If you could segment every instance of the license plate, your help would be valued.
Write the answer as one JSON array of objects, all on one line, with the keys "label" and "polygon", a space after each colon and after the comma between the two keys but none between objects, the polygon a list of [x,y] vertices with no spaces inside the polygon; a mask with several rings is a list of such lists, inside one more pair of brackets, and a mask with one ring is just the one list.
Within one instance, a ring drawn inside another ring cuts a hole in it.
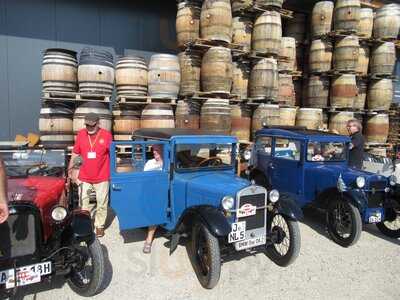
[{"label": "license plate", "polygon": [[375,213],[375,214],[370,216],[369,219],[369,223],[377,223],[381,222],[381,213]]},{"label": "license plate", "polygon": [[232,229],[228,236],[228,242],[231,243],[240,241],[245,239],[246,223],[245,221],[241,221],[241,222],[232,223],[231,229],[232,227]]},{"label": "license plate", "polygon": [[22,286],[31,284],[36,283],[41,281],[41,276],[51,274],[51,262],[43,262],[45,263],[40,263],[21,267],[17,268],[15,274],[14,269],[10,269],[2,271],[0,271],[0,284],[5,284],[7,289],[12,288],[16,286]]},{"label": "license plate", "polygon": [[242,250],[255,247],[258,246],[263,245],[267,242],[266,241],[265,235],[262,235],[262,236],[250,239],[249,239],[235,243],[235,249],[238,250]]},{"label": "license plate", "polygon": [[246,203],[248,204],[245,204],[237,210],[237,218],[239,218],[251,216],[256,214],[256,206],[254,206],[250,204]]}]

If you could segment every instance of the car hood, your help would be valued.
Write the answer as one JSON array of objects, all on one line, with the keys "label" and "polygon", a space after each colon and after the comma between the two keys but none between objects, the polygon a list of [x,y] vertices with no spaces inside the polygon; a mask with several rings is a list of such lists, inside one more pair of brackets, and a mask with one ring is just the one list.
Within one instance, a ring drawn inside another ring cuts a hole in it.
[{"label": "car hood", "polygon": [[248,180],[241,178],[230,172],[199,172],[195,174],[182,174],[178,177],[186,182],[186,192],[188,204],[189,206],[204,205],[211,205],[215,206],[220,204],[221,199],[225,196],[230,196],[235,197],[237,192],[251,184]]}]

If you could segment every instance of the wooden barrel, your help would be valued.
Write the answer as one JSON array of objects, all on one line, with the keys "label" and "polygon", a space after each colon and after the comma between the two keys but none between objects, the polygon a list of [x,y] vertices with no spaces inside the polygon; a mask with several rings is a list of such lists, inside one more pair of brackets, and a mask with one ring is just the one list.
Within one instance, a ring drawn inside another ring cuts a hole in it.
[{"label": "wooden barrel", "polygon": [[185,51],[178,54],[179,61],[181,72],[181,77],[179,95],[184,96],[192,94],[200,91],[200,85],[201,63],[201,53],[194,51]]},{"label": "wooden barrel", "polygon": [[251,98],[265,98],[271,100],[277,100],[278,96],[278,79],[278,72],[277,63],[275,59],[271,58],[266,58],[255,62],[253,66],[250,74],[249,91]]},{"label": "wooden barrel", "polygon": [[225,135],[229,135],[231,131],[231,109],[229,105],[229,100],[221,99],[208,99],[203,105],[201,109],[200,126],[201,129],[214,132]]},{"label": "wooden barrel", "polygon": [[364,80],[357,80],[357,83],[358,95],[355,99],[353,107],[356,109],[357,109],[361,110],[365,108],[367,93],[367,89],[368,85],[366,81]]},{"label": "wooden barrel", "polygon": [[267,104],[260,104],[254,112],[253,114],[252,123],[252,137],[254,141],[254,139],[256,131],[262,129],[264,125],[270,125],[274,126],[276,125],[280,125],[280,116],[279,105]]},{"label": "wooden barrel", "polygon": [[230,93],[232,85],[232,61],[231,50],[227,48],[221,47],[212,47],[204,54],[201,67],[201,81],[203,92]]},{"label": "wooden barrel", "polygon": [[308,81],[307,90],[307,96],[304,102],[304,107],[315,108],[324,108],[328,107],[328,103],[330,86],[330,81],[328,77],[322,76],[311,76]]},{"label": "wooden barrel", "polygon": [[96,113],[99,117],[99,124],[101,128],[111,131],[112,125],[112,115],[109,109],[107,104],[99,102],[95,102],[87,102],[77,107],[74,113],[73,120],[73,130],[74,134],[77,134],[79,130],[85,128],[84,120],[86,115],[89,113]]},{"label": "wooden barrel", "polygon": [[250,141],[251,117],[251,107],[244,105],[231,105],[231,134],[237,137],[239,141]]},{"label": "wooden barrel", "polygon": [[360,13],[360,20],[357,35],[364,38],[371,38],[372,34],[374,18],[374,14],[372,9],[370,8],[361,8]]},{"label": "wooden barrel", "polygon": [[331,114],[329,122],[329,130],[331,131],[335,131],[342,135],[348,135],[347,124],[348,120],[354,119],[354,112],[342,111],[340,112],[336,112]]},{"label": "wooden barrel", "polygon": [[273,6],[281,8],[284,1],[285,0],[254,0],[255,4],[260,6],[262,7],[269,6]]},{"label": "wooden barrel", "polygon": [[178,4],[178,9],[176,19],[176,23],[177,41],[178,47],[183,47],[186,43],[194,41],[199,38],[200,34],[200,13],[201,9],[197,6],[187,2],[182,2]]},{"label": "wooden barrel", "polygon": [[148,70],[146,62],[143,57],[131,56],[123,56],[118,59],[116,64],[115,77],[115,82],[118,96],[143,95],[147,95],[148,77]]},{"label": "wooden barrel", "polygon": [[361,44],[360,44],[358,60],[356,71],[359,74],[363,75],[367,75],[368,73],[369,62],[370,56],[370,49],[368,45],[363,43]]},{"label": "wooden barrel", "polygon": [[334,27],[335,31],[355,32],[358,30],[360,19],[360,10],[361,8],[359,0],[337,0],[336,3],[334,13]]},{"label": "wooden barrel", "polygon": [[327,33],[331,32],[334,6],[334,3],[330,1],[320,1],[315,4],[312,13],[312,24],[311,29],[312,33],[312,37],[318,37]]},{"label": "wooden barrel", "polygon": [[295,39],[298,43],[303,43],[305,39],[307,27],[307,19],[305,14],[299,13],[293,13],[293,18],[287,19],[285,21],[283,29],[283,35],[287,37],[291,37]]},{"label": "wooden barrel", "polygon": [[357,93],[356,76],[352,74],[344,74],[339,76],[332,79],[330,94],[330,106],[333,107],[345,108],[349,108],[353,107],[355,99],[357,98]]},{"label": "wooden barrel", "polygon": [[148,79],[148,92],[149,96],[154,97],[167,97],[176,98],[178,94],[180,86],[181,77],[179,61],[177,56],[168,54],[156,54],[151,57],[149,66]]},{"label": "wooden barrel", "polygon": [[42,79],[43,91],[48,91],[77,92],[77,69],[78,65],[76,57],[76,52],[70,50],[53,48],[46,50],[43,57],[42,68],[41,75],[42,73]]},{"label": "wooden barrel", "polygon": [[253,27],[253,23],[251,19],[247,17],[241,16],[237,16],[239,17],[234,17],[232,20],[232,42],[236,44],[241,45],[245,51],[250,51],[251,45],[251,39]]},{"label": "wooden barrel", "polygon": [[296,121],[297,109],[296,107],[281,107],[279,108],[280,116],[280,125],[287,126],[295,126]]},{"label": "wooden barrel", "polygon": [[400,6],[397,4],[389,4],[384,6],[377,10],[374,20],[373,29],[373,34],[374,38],[381,39],[385,39],[389,38],[393,39],[397,39],[399,34],[400,26]]},{"label": "wooden barrel", "polygon": [[293,80],[292,75],[288,74],[279,74],[279,79],[278,84],[279,82],[278,96],[278,100],[280,104],[282,104],[294,106],[295,104],[295,94]]},{"label": "wooden barrel", "polygon": [[179,100],[176,107],[175,116],[175,124],[176,128],[200,129],[200,104],[195,101],[187,101]]},{"label": "wooden barrel", "polygon": [[265,53],[278,55],[281,47],[282,30],[281,17],[279,12],[273,11],[266,11],[260,16],[256,19],[254,24],[254,28],[252,36],[252,50],[255,51]]},{"label": "wooden barrel", "polygon": [[131,140],[132,132],[140,128],[141,109],[137,107],[127,106],[126,107],[122,106],[115,106],[112,111],[113,117],[113,128],[114,140]]},{"label": "wooden barrel", "polygon": [[392,102],[393,96],[393,83],[391,79],[382,78],[384,79],[371,80],[368,88],[367,103],[368,109],[375,110],[389,110]]},{"label": "wooden barrel", "polygon": [[323,122],[322,109],[316,108],[301,108],[297,111],[296,120],[296,126],[303,126],[309,129],[317,130],[321,127]]},{"label": "wooden barrel", "polygon": [[141,128],[175,128],[174,116],[172,106],[168,104],[147,104],[143,110],[141,116],[141,122],[140,124]]},{"label": "wooden barrel", "polygon": [[309,72],[326,72],[331,69],[332,59],[332,51],[333,49],[332,44],[333,43],[319,39],[317,40],[313,40],[310,48],[309,61]]},{"label": "wooden barrel", "polygon": [[115,74],[113,56],[110,52],[104,50],[100,50],[87,47],[82,50],[80,54],[78,72],[79,91],[83,93],[87,93],[111,95],[113,91],[114,85]]},{"label": "wooden barrel", "polygon": [[372,51],[370,61],[370,73],[377,75],[392,75],[394,68],[396,60],[396,52],[394,43],[390,42],[384,42],[372,48]]},{"label": "wooden barrel", "polygon": [[200,26],[201,38],[205,39],[222,41],[230,43],[232,40],[232,18],[231,5],[230,0],[204,0],[202,7],[200,21]]},{"label": "wooden barrel", "polygon": [[40,136],[40,140],[42,144],[48,146],[65,147],[70,145],[74,143],[73,126],[73,112],[70,108],[63,105],[57,104],[43,105],[40,111],[39,126]]},{"label": "wooden barrel", "polygon": [[250,7],[252,7],[254,1],[252,0],[231,0],[232,12],[235,14],[237,14]]},{"label": "wooden barrel", "polygon": [[359,53],[359,41],[357,36],[346,36],[337,39],[335,43],[333,62],[335,71],[355,71],[358,65]]},{"label": "wooden barrel", "polygon": [[278,63],[278,69],[281,70],[288,71],[292,71],[295,69],[296,53],[296,42],[294,38],[290,37],[282,37]]},{"label": "wooden barrel", "polygon": [[365,132],[366,142],[371,143],[386,143],[389,133],[389,118],[387,114],[381,113],[380,113],[370,116],[366,117],[368,118],[366,124]]},{"label": "wooden barrel", "polygon": [[237,95],[242,99],[247,99],[248,95],[248,86],[250,74],[250,69],[249,62],[243,61],[235,61],[237,62],[233,62],[233,76],[232,91],[231,89],[232,94],[236,94]]}]

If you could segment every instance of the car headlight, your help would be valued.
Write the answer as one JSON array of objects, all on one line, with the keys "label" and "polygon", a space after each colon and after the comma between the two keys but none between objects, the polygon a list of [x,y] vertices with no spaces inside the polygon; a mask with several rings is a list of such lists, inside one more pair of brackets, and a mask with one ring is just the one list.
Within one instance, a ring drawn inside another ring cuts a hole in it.
[{"label": "car headlight", "polygon": [[277,202],[279,199],[280,195],[278,191],[279,190],[274,190],[276,189],[272,190],[269,193],[269,200],[273,203]]},{"label": "car headlight", "polygon": [[389,178],[389,182],[391,186],[395,186],[396,185],[397,179],[395,175],[391,175]]},{"label": "car headlight", "polygon": [[362,188],[364,187],[366,182],[364,177],[360,176],[356,178],[356,184],[358,188]]},{"label": "car headlight", "polygon": [[56,222],[61,222],[65,219],[67,215],[67,209],[61,206],[57,206],[52,209],[51,214],[52,219]]},{"label": "car headlight", "polygon": [[245,150],[243,154],[244,159],[246,160],[250,160],[251,156],[251,150]]},{"label": "car headlight", "polygon": [[230,196],[226,196],[222,199],[221,203],[222,207],[226,210],[229,210],[233,208],[234,204],[234,198]]}]

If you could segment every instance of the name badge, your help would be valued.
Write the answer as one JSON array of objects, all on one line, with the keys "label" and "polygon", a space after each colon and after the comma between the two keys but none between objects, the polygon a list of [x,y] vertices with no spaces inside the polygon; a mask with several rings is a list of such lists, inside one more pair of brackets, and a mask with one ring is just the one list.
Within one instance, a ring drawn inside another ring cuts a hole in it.
[{"label": "name badge", "polygon": [[87,157],[89,159],[96,159],[96,152],[88,152]]}]

